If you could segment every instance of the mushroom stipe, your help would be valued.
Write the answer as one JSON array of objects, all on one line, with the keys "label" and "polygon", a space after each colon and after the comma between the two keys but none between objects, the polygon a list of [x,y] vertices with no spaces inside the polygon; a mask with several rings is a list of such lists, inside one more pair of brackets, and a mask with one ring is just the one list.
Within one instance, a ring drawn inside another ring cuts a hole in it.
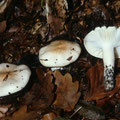
[{"label": "mushroom stipe", "polygon": [[110,66],[106,66],[104,69],[104,82],[105,90],[112,90],[113,89],[115,85],[114,78],[114,67]]}]

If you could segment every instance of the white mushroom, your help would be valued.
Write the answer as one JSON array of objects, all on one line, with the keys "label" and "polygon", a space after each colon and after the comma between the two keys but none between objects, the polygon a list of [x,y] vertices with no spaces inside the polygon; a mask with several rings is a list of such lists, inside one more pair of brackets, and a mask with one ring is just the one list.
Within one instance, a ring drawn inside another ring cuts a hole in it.
[{"label": "white mushroom", "polygon": [[94,31],[93,29],[90,33],[88,33],[84,39],[84,43],[85,47],[90,54],[94,56],[99,58],[103,58],[104,66],[104,84],[105,90],[112,90],[114,87],[115,82],[114,79],[114,61],[115,57],[120,57],[120,28],[112,27],[108,27],[102,26],[104,27],[96,27]]},{"label": "white mushroom", "polygon": [[23,89],[27,84],[29,80],[31,73],[30,69],[25,65],[19,65],[19,66],[7,63],[4,63],[0,64],[0,97],[6,96],[17,92]]},{"label": "white mushroom", "polygon": [[57,40],[50,43],[50,44],[46,46],[41,48],[39,52],[39,58],[40,62],[43,66],[50,67],[62,67],[68,65],[73,62],[76,61],[79,56],[81,52],[81,49],[78,43],[64,40]]}]

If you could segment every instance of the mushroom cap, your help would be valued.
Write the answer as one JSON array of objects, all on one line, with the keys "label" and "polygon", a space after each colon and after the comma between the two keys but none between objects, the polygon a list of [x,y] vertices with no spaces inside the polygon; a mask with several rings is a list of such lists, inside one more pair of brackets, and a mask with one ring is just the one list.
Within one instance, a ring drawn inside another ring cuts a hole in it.
[{"label": "mushroom cap", "polygon": [[19,66],[7,63],[3,63],[1,64],[0,65],[0,97],[8,96],[9,95],[17,92],[23,89],[27,84],[29,80],[31,73],[30,69],[25,65],[19,65]]},{"label": "mushroom cap", "polygon": [[96,27],[95,30],[93,30],[86,35],[84,39],[84,45],[88,52],[92,55],[99,58],[103,58],[103,52],[102,48],[108,45],[109,45],[114,48],[115,52],[115,57],[116,57],[120,58],[120,26],[119,28],[113,27],[112,26],[108,27],[102,26],[104,27]]},{"label": "mushroom cap", "polygon": [[39,52],[39,58],[40,62],[43,66],[50,67],[62,67],[68,65],[73,62],[76,61],[79,56],[81,52],[81,49],[79,44],[77,43],[65,40],[57,40],[50,43],[50,44],[46,46],[41,48]]}]

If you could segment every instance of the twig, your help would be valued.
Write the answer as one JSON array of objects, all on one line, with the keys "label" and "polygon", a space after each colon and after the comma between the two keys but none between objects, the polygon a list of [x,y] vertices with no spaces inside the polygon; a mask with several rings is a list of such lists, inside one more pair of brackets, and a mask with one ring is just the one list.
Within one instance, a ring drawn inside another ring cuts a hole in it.
[{"label": "twig", "polygon": [[72,118],[81,108],[82,110],[82,106],[81,106],[78,108],[74,111],[74,113],[68,118]]}]

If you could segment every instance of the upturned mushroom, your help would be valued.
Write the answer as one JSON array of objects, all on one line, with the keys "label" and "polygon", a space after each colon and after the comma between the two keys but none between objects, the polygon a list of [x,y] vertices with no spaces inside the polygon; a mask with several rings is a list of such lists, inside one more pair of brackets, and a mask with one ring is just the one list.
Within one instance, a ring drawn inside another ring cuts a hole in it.
[{"label": "upturned mushroom", "polygon": [[31,73],[30,69],[25,65],[19,65],[19,66],[12,64],[7,63],[4,63],[0,64],[0,97],[4,97],[15,93],[21,90],[26,86],[29,81],[29,80]]},{"label": "upturned mushroom", "polygon": [[79,44],[78,43],[65,40],[57,40],[50,43],[50,44],[46,46],[41,48],[39,51],[39,59],[41,64],[46,67],[56,67],[58,68],[66,66],[70,64],[71,63],[72,63],[77,60],[81,52],[81,49]]},{"label": "upturned mushroom", "polygon": [[96,27],[95,30],[93,30],[87,34],[85,38],[84,39],[84,45],[87,51],[92,55],[99,58],[103,58],[104,66],[104,86],[105,90],[109,90],[108,91],[113,89],[115,85],[114,74],[114,61],[115,57],[120,57],[120,27],[119,28],[113,27],[112,26],[108,27],[102,26],[104,27]]}]

